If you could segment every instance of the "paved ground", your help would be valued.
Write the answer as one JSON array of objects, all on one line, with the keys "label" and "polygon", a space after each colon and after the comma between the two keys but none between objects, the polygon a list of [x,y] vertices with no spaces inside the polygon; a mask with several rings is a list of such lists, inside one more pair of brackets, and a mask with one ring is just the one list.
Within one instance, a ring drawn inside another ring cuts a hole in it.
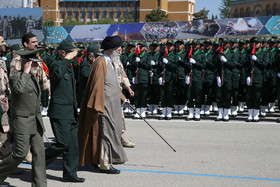
[{"label": "paved ground", "polygon": [[[61,160],[58,160],[47,168],[48,186],[58,187],[71,186],[96,186],[100,187],[115,186],[121,187],[142,186],[158,186],[162,187],[179,186],[213,186],[218,187],[245,186],[247,187],[280,186],[280,124],[275,123],[276,115],[266,119],[258,123],[245,123],[246,114],[239,118],[226,122],[214,122],[215,116],[198,122],[187,122],[179,117],[170,121],[159,121],[154,118],[149,118],[148,121],[178,152],[173,152],[156,134],[150,127],[140,120],[127,119],[127,136],[137,144],[135,148],[126,150],[129,160],[128,162],[122,165],[116,165],[115,167],[122,170],[121,175],[111,175],[99,173],[90,166],[81,168],[77,175],[86,178],[85,183],[79,184],[63,183],[61,180],[62,175]],[[19,167],[27,168],[25,174],[21,175],[14,175],[6,180],[15,186],[30,186],[30,165],[23,164]],[[45,125],[47,130],[46,134],[50,141],[54,141],[48,118],[44,118]]]}]

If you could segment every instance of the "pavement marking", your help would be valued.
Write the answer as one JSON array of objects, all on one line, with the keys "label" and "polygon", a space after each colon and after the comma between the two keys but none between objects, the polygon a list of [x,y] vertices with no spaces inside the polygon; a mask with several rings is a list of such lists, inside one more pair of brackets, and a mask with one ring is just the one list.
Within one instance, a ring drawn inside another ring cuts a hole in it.
[{"label": "pavement marking", "polygon": [[[126,169],[124,169],[116,168],[122,171],[140,172],[147,173],[153,173],[170,174],[184,175],[197,176],[213,177],[224,178],[242,179],[254,180],[271,181],[280,181],[280,179],[263,178],[251,177],[234,176],[226,175],[222,175],[208,174],[192,173],[178,172],[166,171],[162,171],[144,170]],[[51,167],[62,168],[62,165],[50,165],[47,167]],[[81,167],[78,168],[92,168],[94,167],[86,166],[83,166]],[[22,163],[19,165],[26,165],[31,166],[31,164]]]}]

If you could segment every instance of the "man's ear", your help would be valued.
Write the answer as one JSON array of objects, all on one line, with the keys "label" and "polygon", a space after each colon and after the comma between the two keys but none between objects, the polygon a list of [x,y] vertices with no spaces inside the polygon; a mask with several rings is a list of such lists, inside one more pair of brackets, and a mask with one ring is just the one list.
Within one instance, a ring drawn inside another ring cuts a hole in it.
[{"label": "man's ear", "polygon": [[28,45],[25,41],[24,44],[25,49]]}]

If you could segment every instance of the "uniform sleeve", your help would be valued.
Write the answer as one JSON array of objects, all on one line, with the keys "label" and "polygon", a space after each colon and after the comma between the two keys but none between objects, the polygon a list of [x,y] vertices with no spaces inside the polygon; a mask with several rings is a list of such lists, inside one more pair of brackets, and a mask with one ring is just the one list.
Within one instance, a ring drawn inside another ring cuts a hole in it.
[{"label": "uniform sleeve", "polygon": [[10,80],[11,90],[17,94],[22,94],[24,93],[27,86],[27,84],[31,77],[31,75],[23,72],[20,76],[19,78],[18,75],[15,75],[10,78]]}]

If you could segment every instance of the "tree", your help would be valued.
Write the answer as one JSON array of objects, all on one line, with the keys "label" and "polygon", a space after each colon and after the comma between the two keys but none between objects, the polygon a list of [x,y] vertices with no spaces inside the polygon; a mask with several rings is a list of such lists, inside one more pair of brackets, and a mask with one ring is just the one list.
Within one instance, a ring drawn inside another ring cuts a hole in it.
[{"label": "tree", "polygon": [[194,16],[194,20],[207,20],[208,18],[208,16],[209,10],[205,10],[205,8],[204,8],[198,12],[193,14]]},{"label": "tree", "polygon": [[220,18],[222,19],[229,18],[230,16],[230,10],[231,0],[222,0],[221,4],[219,8],[220,14]]},{"label": "tree", "polygon": [[152,10],[150,14],[147,14],[145,18],[146,22],[163,22],[168,21],[168,14],[164,11],[160,9],[155,9],[153,10]]}]

